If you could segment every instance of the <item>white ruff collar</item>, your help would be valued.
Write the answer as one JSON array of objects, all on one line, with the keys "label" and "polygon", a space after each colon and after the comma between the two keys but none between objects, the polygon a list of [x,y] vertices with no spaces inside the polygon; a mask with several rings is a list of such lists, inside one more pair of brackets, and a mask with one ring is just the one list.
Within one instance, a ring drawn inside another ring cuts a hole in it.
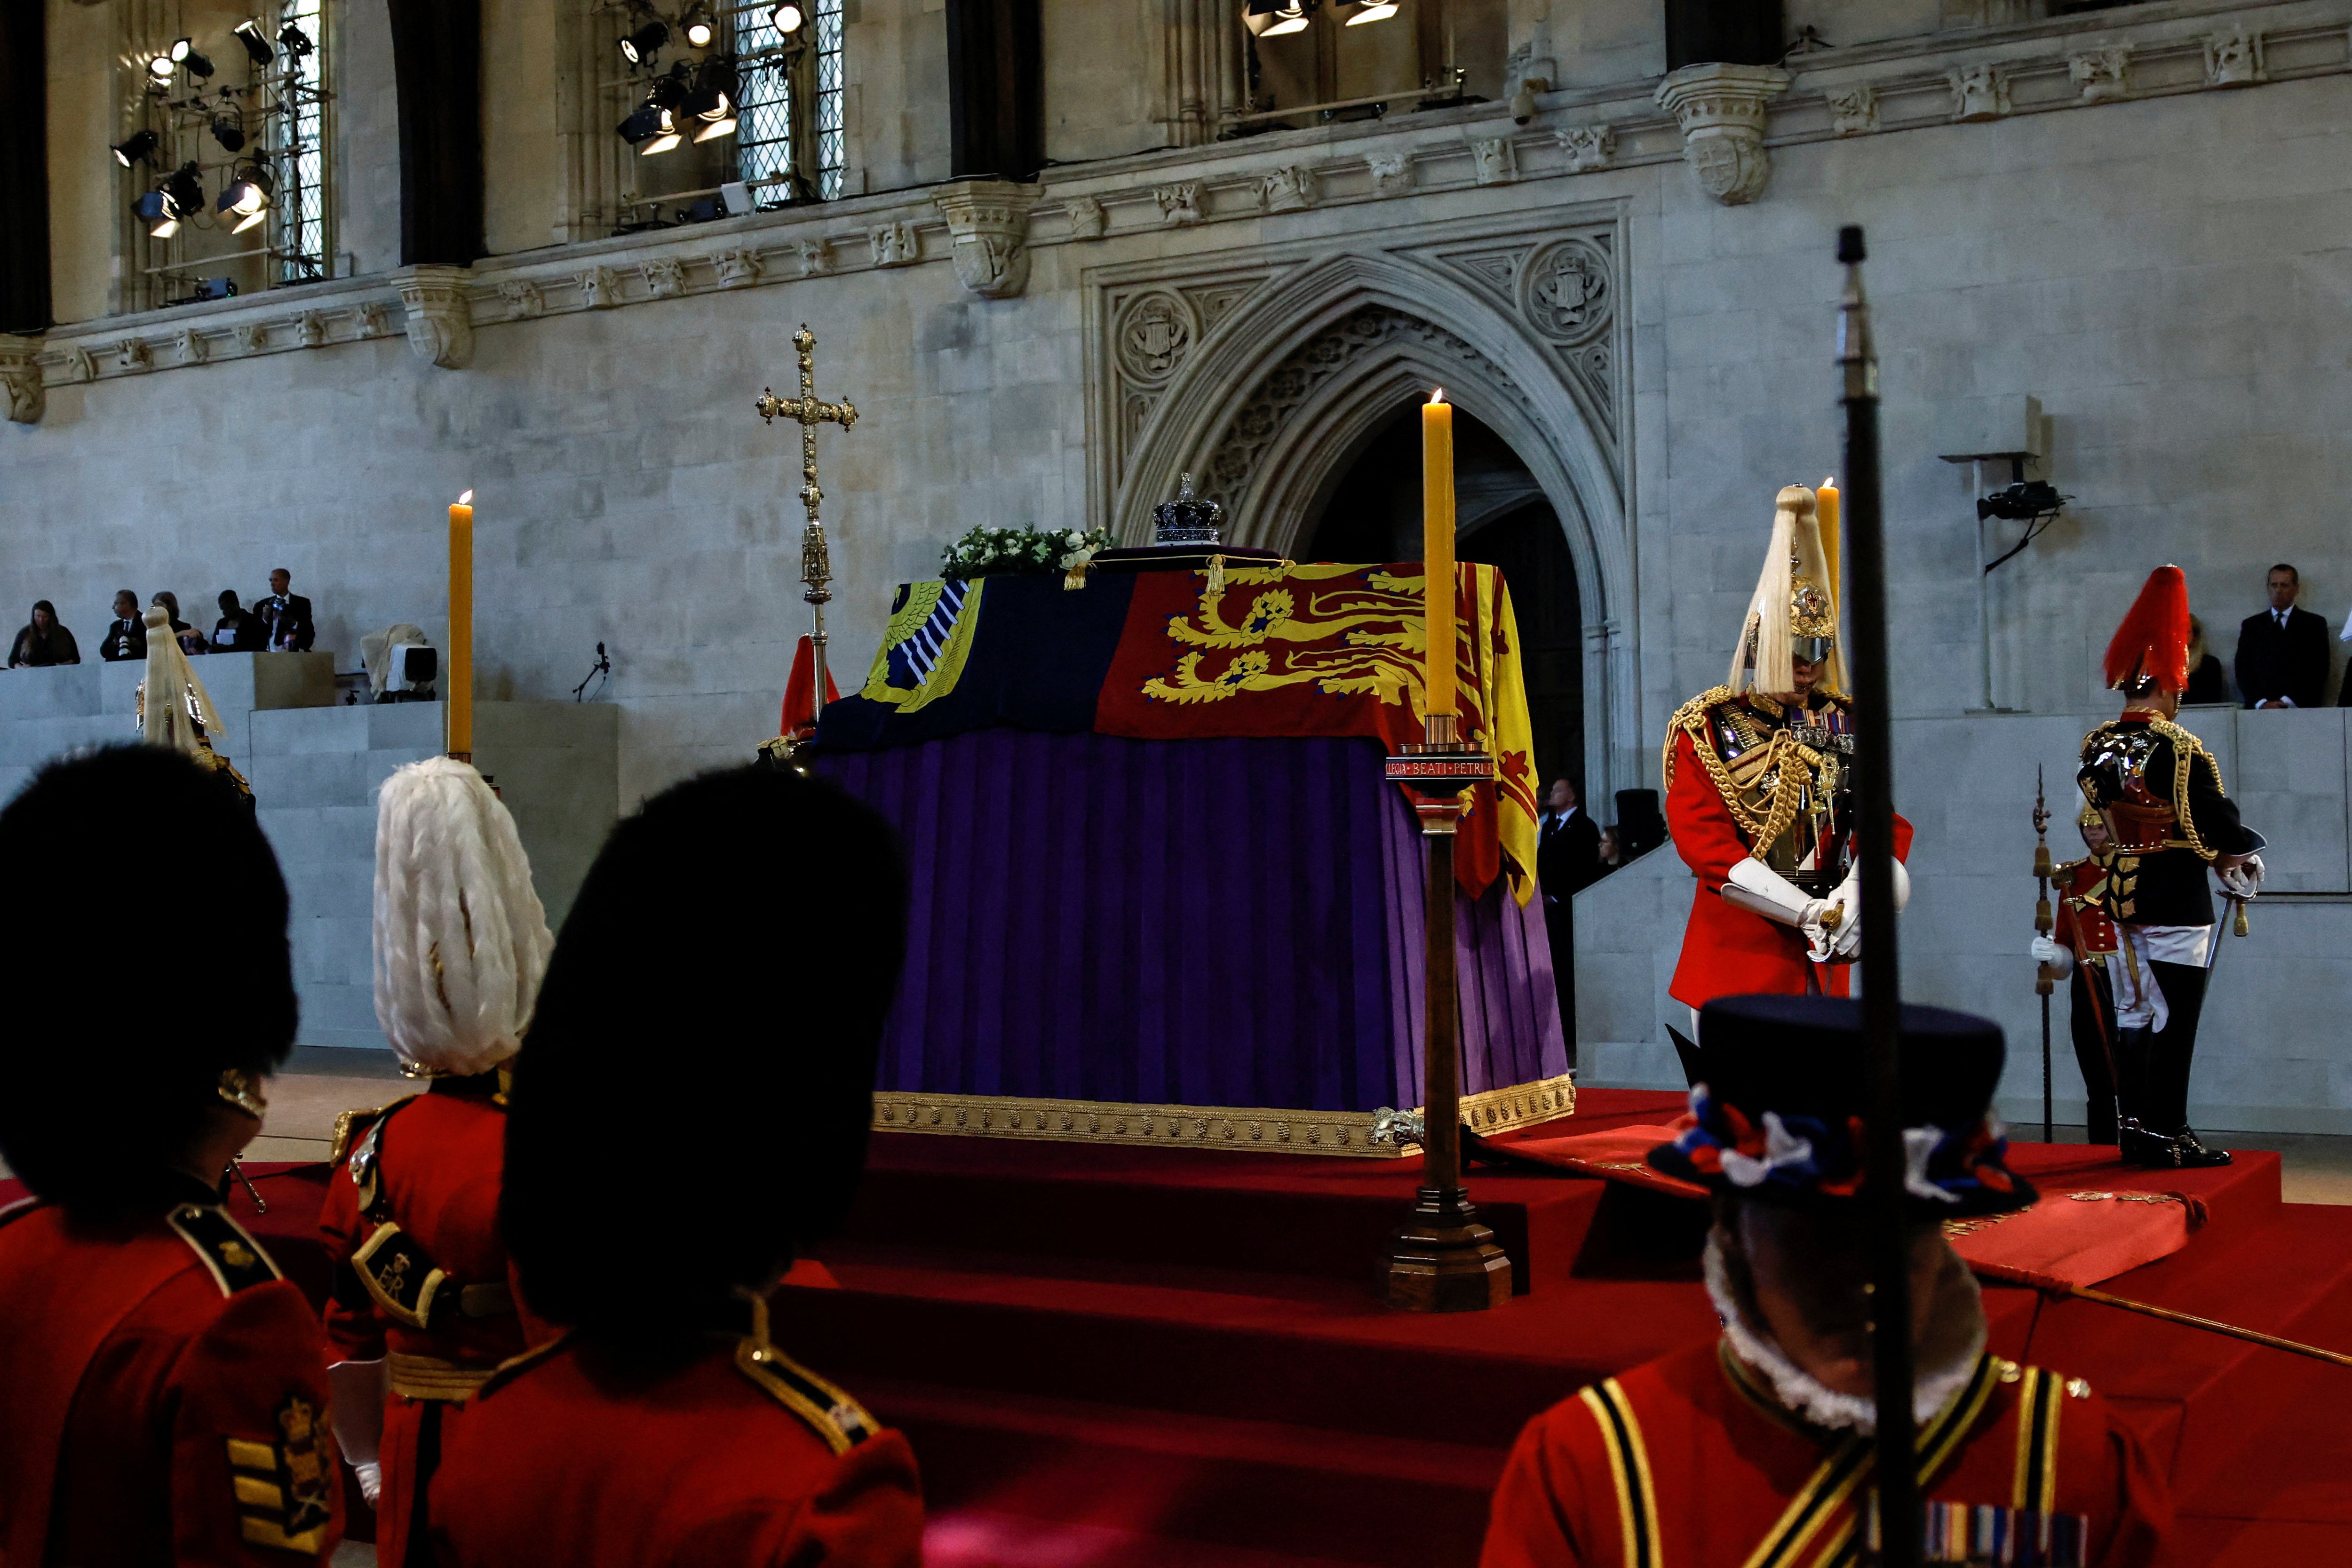
[{"label": "white ruff collar", "polygon": [[[1875,1431],[1875,1402],[1832,1390],[1795,1365],[1766,1329],[1752,1324],[1729,1279],[1715,1235],[1709,1234],[1704,1255],[1705,1282],[1735,1355],[1769,1382],[1776,1397],[1787,1409],[1816,1426],[1870,1435]],[[1945,1365],[1915,1373],[1914,1421],[1925,1426],[1969,1383],[1986,1343],[1987,1325],[1979,1312],[1963,1349]]]}]

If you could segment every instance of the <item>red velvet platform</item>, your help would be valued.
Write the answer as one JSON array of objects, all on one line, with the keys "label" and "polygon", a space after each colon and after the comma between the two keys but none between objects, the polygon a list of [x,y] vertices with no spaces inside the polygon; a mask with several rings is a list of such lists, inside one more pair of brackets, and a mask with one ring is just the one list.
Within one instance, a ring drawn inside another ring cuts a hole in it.
[{"label": "red velvet platform", "polygon": [[[881,1134],[850,1232],[824,1251],[842,1289],[782,1293],[776,1331],[798,1354],[845,1381],[914,1440],[933,1517],[928,1560],[945,1568],[1081,1564],[1178,1568],[1475,1563],[1488,1491],[1519,1425],[1581,1384],[1716,1331],[1694,1262],[1705,1211],[1691,1202],[1572,1175],[1473,1173],[1472,1191],[1513,1258],[1520,1295],[1495,1312],[1429,1318],[1386,1312],[1373,1294],[1374,1264],[1417,1179],[1418,1164]],[[2179,1563],[2226,1566],[2352,1561],[2352,1371],[2025,1289],[1987,1287],[1995,1350],[2081,1375],[2117,1400],[2171,1476],[2183,1519]],[[2021,1145],[2015,1163],[2045,1188],[2178,1189],[2203,1199],[2212,1218],[2182,1252],[2105,1283],[2105,1290],[2352,1351],[2352,1209],[2282,1204],[2276,1155],[2252,1152],[2221,1173],[2139,1173],[2078,1146]],[[1681,1096],[1584,1090],[1578,1129],[1672,1120]]]},{"label": "red velvet platform", "polygon": [[[1444,1317],[1394,1314],[1377,1304],[1374,1266],[1418,1176],[1418,1163],[877,1134],[867,1184],[846,1234],[823,1254],[842,1288],[780,1292],[774,1331],[793,1354],[844,1381],[915,1443],[933,1517],[927,1559],[940,1568],[1313,1568],[1317,1564],[1434,1568],[1475,1563],[1488,1491],[1519,1425],[1581,1384],[1716,1331],[1694,1262],[1705,1211],[1688,1201],[1574,1175],[1473,1173],[1472,1191],[1512,1256],[1520,1294],[1499,1311]],[[2086,1377],[2125,1409],[2172,1479],[2182,1521],[2177,1562],[2225,1568],[2352,1561],[2352,1372],[2105,1308],[1987,1286],[1995,1350]],[[2244,1152],[2228,1171],[2158,1175],[2097,1161],[2084,1147],[2022,1145],[2014,1163],[2044,1188],[2178,1189],[2203,1199],[2212,1218],[2182,1252],[2104,1284],[2106,1290],[2339,1349],[2352,1351],[2352,1209],[2282,1204],[2276,1155]],[[253,1165],[272,1213],[256,1217],[240,1192],[232,1207],[304,1287],[322,1295],[326,1270],[313,1234],[322,1168]],[[1671,1120],[1680,1096],[1584,1089],[1578,1129]]]}]

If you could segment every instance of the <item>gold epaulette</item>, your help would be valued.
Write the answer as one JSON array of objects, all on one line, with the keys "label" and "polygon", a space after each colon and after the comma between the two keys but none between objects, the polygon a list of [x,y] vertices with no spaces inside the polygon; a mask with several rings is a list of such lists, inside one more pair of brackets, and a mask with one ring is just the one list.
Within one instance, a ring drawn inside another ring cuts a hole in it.
[{"label": "gold epaulette", "polygon": [[339,1114],[334,1124],[329,1159],[330,1165],[341,1163],[350,1152],[352,1142],[359,1135],[395,1108],[417,1097],[409,1094],[380,1107],[345,1110]]},{"label": "gold epaulette", "polygon": [[1696,696],[1678,708],[1669,720],[1662,752],[1662,773],[1664,791],[1671,792],[1674,778],[1675,739],[1678,734],[1688,732],[1696,744],[1707,744],[1704,721],[1708,710],[1720,703],[1736,700],[1738,694],[1727,685],[1717,685]]},{"label": "gold epaulette", "polygon": [[741,1339],[734,1357],[736,1367],[751,1382],[805,1424],[838,1456],[877,1434],[881,1426],[848,1393],[786,1358],[766,1342],[761,1333]]},{"label": "gold epaulette", "polygon": [[226,1297],[283,1277],[262,1246],[220,1207],[184,1203],[166,1216],[168,1226],[194,1250]]},{"label": "gold epaulette", "polygon": [[570,1336],[568,1331],[499,1363],[471,1396],[477,1400],[487,1397],[566,1347]]}]

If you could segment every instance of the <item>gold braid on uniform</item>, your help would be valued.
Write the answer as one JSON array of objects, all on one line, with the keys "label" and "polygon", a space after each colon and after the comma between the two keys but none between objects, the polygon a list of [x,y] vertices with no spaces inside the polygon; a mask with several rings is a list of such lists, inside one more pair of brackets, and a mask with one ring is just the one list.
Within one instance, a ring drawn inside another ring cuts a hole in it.
[{"label": "gold braid on uniform", "polygon": [[2176,761],[2173,798],[2179,828],[2189,847],[2208,864],[2219,858],[2219,852],[2207,846],[2199,835],[2189,805],[2188,789],[2195,758],[2202,757],[2212,777],[2217,795],[2225,795],[2217,763],[2198,737],[2170,721],[2150,719],[2149,729],[2173,742]]},{"label": "gold braid on uniform", "polygon": [[1828,760],[1797,741],[1791,730],[1772,731],[1755,765],[1759,772],[1774,772],[1777,777],[1769,811],[1761,816],[1743,806],[1740,789],[1717,754],[1706,730],[1706,712],[1719,704],[1736,702],[1738,696],[1728,686],[1717,686],[1685,702],[1671,718],[1661,754],[1664,789],[1670,794],[1674,784],[1675,738],[1685,732],[1692,738],[1693,749],[1739,827],[1753,839],[1750,858],[1761,860],[1795,820],[1808,784]]}]

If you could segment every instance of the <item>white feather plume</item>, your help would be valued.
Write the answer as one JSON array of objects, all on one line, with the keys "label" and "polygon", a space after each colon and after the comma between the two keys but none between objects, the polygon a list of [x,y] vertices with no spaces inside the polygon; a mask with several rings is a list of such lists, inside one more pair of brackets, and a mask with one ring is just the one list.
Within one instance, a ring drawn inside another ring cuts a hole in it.
[{"label": "white feather plume", "polygon": [[379,795],[373,906],[374,997],[378,1020],[403,1061],[430,1071],[460,1075],[481,1073],[513,1055],[528,1025],[553,943],[511,816],[469,763],[435,756],[401,768],[384,784]]}]

